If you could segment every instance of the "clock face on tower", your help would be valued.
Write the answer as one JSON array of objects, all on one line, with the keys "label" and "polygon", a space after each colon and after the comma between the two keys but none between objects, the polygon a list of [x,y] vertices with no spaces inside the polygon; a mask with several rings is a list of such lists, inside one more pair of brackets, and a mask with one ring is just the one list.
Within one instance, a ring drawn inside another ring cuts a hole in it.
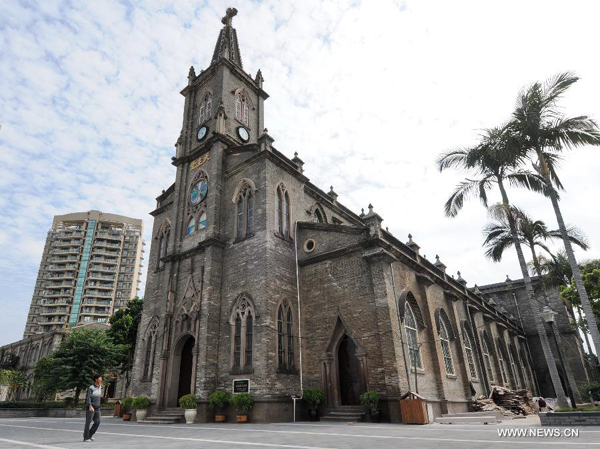
[{"label": "clock face on tower", "polygon": [[243,142],[247,142],[249,139],[249,133],[247,129],[245,127],[241,126],[237,128],[237,131],[238,135]]},{"label": "clock face on tower", "polygon": [[208,129],[207,126],[203,126],[199,128],[197,134],[197,139],[199,142],[203,141],[206,137],[208,133]]},{"label": "clock face on tower", "polygon": [[190,195],[190,204],[193,205],[199,204],[200,202],[204,200],[207,194],[208,185],[206,180],[201,180],[193,186]]}]

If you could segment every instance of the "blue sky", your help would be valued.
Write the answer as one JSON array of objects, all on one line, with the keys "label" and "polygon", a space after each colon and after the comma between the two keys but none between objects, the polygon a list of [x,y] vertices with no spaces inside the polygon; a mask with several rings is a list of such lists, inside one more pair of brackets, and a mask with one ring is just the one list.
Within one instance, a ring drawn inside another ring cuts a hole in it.
[{"label": "blue sky", "polygon": [[[404,240],[410,231],[430,260],[438,253],[452,274],[459,270],[470,285],[502,281],[507,273],[514,279],[520,276],[512,254],[501,265],[485,261],[481,247],[481,229],[487,218],[481,206],[473,202],[455,219],[444,218],[441,206],[461,174],[437,174],[433,161],[441,151],[475,143],[478,131],[506,120],[521,86],[566,70],[575,70],[582,78],[563,102],[567,114],[590,114],[600,120],[600,64],[596,61],[598,2],[507,1],[501,2],[434,1],[321,1],[285,2],[266,0],[261,2],[185,1],[126,2],[111,0],[81,1],[3,1],[0,5],[0,279],[0,345],[21,338],[46,234],[54,215],[95,209],[144,219],[148,243],[154,198],[175,180],[170,160],[181,125],[183,98],[178,93],[185,85],[190,64],[199,72],[209,64],[225,8],[233,5],[240,11],[235,20],[245,69],[253,74],[261,67],[270,98],[266,104],[266,123],[278,149],[289,156],[298,151],[310,179],[325,189],[333,185],[341,201],[357,213],[371,201],[393,233]],[[563,196],[564,217],[587,232],[593,248],[581,258],[600,257],[598,193],[599,150],[582,149],[570,154],[561,167],[567,191]],[[511,191],[513,201],[554,228],[555,224],[549,202],[532,194]]]}]

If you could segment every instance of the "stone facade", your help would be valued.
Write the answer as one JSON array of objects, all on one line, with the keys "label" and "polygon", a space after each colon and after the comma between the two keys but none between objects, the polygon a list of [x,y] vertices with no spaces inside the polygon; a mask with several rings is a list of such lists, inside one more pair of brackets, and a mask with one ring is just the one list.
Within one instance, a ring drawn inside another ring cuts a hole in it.
[{"label": "stone facade", "polygon": [[[232,389],[233,379],[248,379],[256,403],[251,415],[254,421],[287,421],[292,419],[292,395],[299,396],[307,386],[321,387],[327,394],[326,406],[333,408],[355,404],[361,392],[371,389],[381,392],[383,419],[400,422],[398,399],[409,389],[426,396],[432,414],[467,411],[472,394],[484,394],[501,378],[498,366],[491,366],[492,380],[484,370],[481,344],[483,331],[515,352],[516,363],[507,363],[505,385],[533,388],[529,361],[519,355],[525,351],[525,336],[516,320],[503,313],[466,287],[466,282],[447,275],[441,261],[433,264],[419,255],[418,247],[411,239],[405,244],[381,228],[381,219],[370,205],[368,213],[357,215],[339,203],[333,188],[327,193],[311,183],[297,154],[291,159],[278,151],[264,126],[264,102],[267,98],[260,69],[254,79],[244,72],[236,34],[230,23],[235,10],[228,10],[211,65],[198,75],[190,68],[187,85],[181,92],[185,99],[182,128],[173,162],[177,169],[175,183],[157,197],[143,314],[139,329],[133,378],[134,394],[149,395],[156,409],[174,407],[182,394],[194,393],[200,400],[199,420],[211,420],[206,407],[207,396],[216,389]],[[495,349],[490,348],[490,361],[496,364]]]},{"label": "stone facade", "polygon": [[[585,402],[588,398],[578,398],[577,386],[585,383],[592,379],[599,379],[597,368],[590,365],[586,359],[581,339],[571,324],[575,319],[573,310],[560,299],[558,289],[548,289],[549,306],[557,313],[553,329],[547,324],[545,325],[551,346],[564,387],[569,383],[577,400],[581,399]],[[513,281],[508,279],[504,282],[482,286],[478,288],[487,300],[496,304],[510,315],[517,318],[525,332],[540,394],[546,397],[554,397],[554,391],[537,332],[533,316],[533,312],[528,300],[523,279]],[[533,281],[539,301],[534,303],[541,311],[544,305],[543,297],[540,293],[541,283],[539,278],[533,277]],[[567,379],[564,379],[563,368],[554,341],[558,341],[565,364]]]}]

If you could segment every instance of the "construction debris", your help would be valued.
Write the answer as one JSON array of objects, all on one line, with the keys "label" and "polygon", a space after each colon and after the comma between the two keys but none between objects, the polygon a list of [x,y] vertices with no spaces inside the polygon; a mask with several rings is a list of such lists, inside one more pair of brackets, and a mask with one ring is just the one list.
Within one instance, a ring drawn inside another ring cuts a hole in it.
[{"label": "construction debris", "polygon": [[475,411],[500,411],[505,417],[510,419],[516,415],[529,415],[537,413],[531,394],[526,389],[512,390],[498,386],[493,386],[490,397],[480,396],[475,400],[473,404]]}]

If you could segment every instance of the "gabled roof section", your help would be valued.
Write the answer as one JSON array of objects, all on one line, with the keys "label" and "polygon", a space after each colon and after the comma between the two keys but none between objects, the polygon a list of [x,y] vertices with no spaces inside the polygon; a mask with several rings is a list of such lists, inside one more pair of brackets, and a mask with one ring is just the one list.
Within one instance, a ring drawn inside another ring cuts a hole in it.
[{"label": "gabled roof section", "polygon": [[232,19],[238,12],[236,8],[228,8],[225,16],[221,19],[224,26],[220,33],[216,43],[211,63],[211,65],[216,64],[221,59],[227,59],[239,67],[239,68],[243,68],[236,31],[232,26]]}]

